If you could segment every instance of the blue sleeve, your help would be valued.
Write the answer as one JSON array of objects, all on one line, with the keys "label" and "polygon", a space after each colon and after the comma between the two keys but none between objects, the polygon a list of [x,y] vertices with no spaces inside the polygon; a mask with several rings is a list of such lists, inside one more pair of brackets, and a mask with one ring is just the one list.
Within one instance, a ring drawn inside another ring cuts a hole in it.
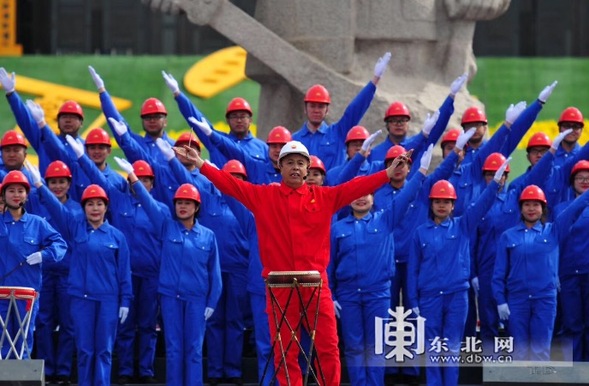
[{"label": "blue sleeve", "polygon": [[121,232],[118,232],[120,236],[118,237],[119,247],[117,254],[117,265],[118,263],[117,271],[120,299],[120,307],[129,307],[133,298],[131,277],[130,258],[130,251],[126,239]]},{"label": "blue sleeve", "polygon": [[357,176],[359,171],[362,164],[366,158],[358,151],[355,156],[350,160],[342,165],[342,167],[337,169],[340,172],[329,174],[333,169],[329,170],[327,176],[327,180],[330,186],[334,186],[348,181],[352,179]]},{"label": "blue sleeve", "polygon": [[391,231],[392,233],[394,227],[396,227],[403,218],[411,202],[414,201],[421,187],[425,177],[422,173],[417,173],[400,191],[395,197],[392,204],[393,218]]},{"label": "blue sleeve", "polygon": [[117,142],[124,153],[128,161],[132,163],[140,160],[145,160],[148,164],[153,165],[157,163],[139,143],[137,139],[132,136],[130,131],[128,131],[121,136],[119,136]]},{"label": "blue sleeve", "polygon": [[[102,110],[106,118],[107,122],[110,128],[110,123],[108,118],[113,118],[117,121],[123,121],[127,127],[128,131],[127,132],[136,140],[142,137],[134,133],[129,125],[124,118],[116,108],[108,92],[106,91],[99,94]],[[111,132],[116,141],[120,146],[120,136],[111,128]]]},{"label": "blue sleeve", "polygon": [[541,110],[543,105],[539,100],[536,100],[524,110],[511,126],[510,132],[505,141],[501,147],[500,151],[506,158],[514,151],[521,140],[532,125]]},{"label": "blue sleeve", "polygon": [[33,148],[38,152],[41,147],[41,133],[36,122],[30,114],[28,109],[16,91],[7,96],[8,101],[14,116],[18,125]]},{"label": "blue sleeve", "polygon": [[422,188],[427,189],[428,193],[433,184],[438,181],[444,179],[449,180],[451,177],[456,167],[456,163],[458,159],[458,156],[453,150],[434,170],[426,179],[424,183]]},{"label": "blue sleeve", "polygon": [[[238,144],[227,137],[215,131],[213,131],[209,139],[213,146],[219,150],[228,160],[235,159],[239,161],[244,165],[253,159],[250,155],[246,152],[244,147],[238,145]],[[217,166],[221,167],[224,165],[219,165]]]},{"label": "blue sleeve", "polygon": [[337,300],[335,296],[336,288],[336,280],[335,275],[336,269],[336,265],[335,263],[337,259],[337,239],[335,236],[335,228],[336,227],[332,226],[330,232],[330,258],[327,269],[327,273],[329,286],[332,293],[332,298],[334,301]]},{"label": "blue sleeve", "polygon": [[376,90],[376,86],[371,82],[368,83],[349,104],[340,120],[331,126],[333,130],[337,131],[338,142],[343,143],[348,132],[351,128],[359,123],[370,106]]},{"label": "blue sleeve", "polygon": [[418,232],[414,232],[413,234],[407,266],[407,277],[408,299],[409,308],[418,307],[418,290],[419,268],[421,261],[421,251],[422,253]]},{"label": "blue sleeve", "polygon": [[509,190],[516,190],[519,194],[523,188],[532,184],[541,187],[544,191],[547,181],[551,178],[547,178],[547,176],[556,176],[553,170],[554,155],[550,152],[546,152],[541,158],[530,170],[529,172],[522,175],[521,183],[516,184],[512,189],[511,184]]},{"label": "blue sleeve", "polygon": [[56,262],[62,260],[68,250],[68,246],[62,237],[47,221],[43,220],[45,227],[43,227],[43,233],[42,237],[43,241],[43,247],[41,252],[43,261],[51,261]]},{"label": "blue sleeve", "polygon": [[57,160],[61,160],[70,166],[70,162],[71,163],[76,161],[75,157],[71,153],[67,151],[64,145],[55,134],[47,124],[41,130],[41,134],[43,141],[44,148],[48,156],[52,159]]},{"label": "blue sleeve", "polygon": [[492,289],[493,295],[498,305],[507,303],[506,296],[506,283],[508,271],[508,262],[509,260],[507,248],[507,237],[505,231],[500,237],[498,242],[495,262],[492,281]]},{"label": "blue sleeve", "polygon": [[140,181],[138,181],[132,185],[135,192],[137,200],[140,202],[151,221],[158,234],[162,235],[164,230],[165,222],[171,218],[170,213],[161,206],[158,203],[149,193]]},{"label": "blue sleeve", "polygon": [[213,145],[209,137],[205,135],[199,127],[192,124],[187,118],[193,117],[200,121],[206,120],[212,129],[215,131],[213,124],[206,118],[186,96],[184,93],[180,92],[178,96],[175,98],[178,106],[181,113],[184,117],[186,121],[190,126],[205,147],[209,150]]},{"label": "blue sleeve", "polygon": [[563,243],[566,239],[569,234],[569,231],[574,222],[576,221],[579,215],[589,204],[589,189],[581,195],[572,201],[572,203],[565,208],[556,218],[554,222],[554,226],[558,233],[558,237],[559,243]]},{"label": "blue sleeve", "polygon": [[43,185],[36,190],[42,199],[46,209],[50,214],[58,231],[68,240],[72,241],[73,237],[72,232],[74,228],[70,225],[76,221],[75,217],[65,205],[61,204],[49,189],[44,185]]},{"label": "blue sleeve", "polygon": [[487,186],[480,196],[472,203],[468,207],[465,211],[462,218],[461,225],[463,231],[466,235],[470,234],[471,230],[476,229],[476,228],[482,219],[491,207],[499,189],[499,184],[493,180],[487,185]]},{"label": "blue sleeve", "polygon": [[[505,124],[502,124],[498,130],[491,137],[479,150],[474,157],[471,164],[466,167],[470,167],[473,172],[475,172],[470,175],[476,175],[477,171],[482,177],[481,169],[487,157],[491,154],[500,151],[509,136],[510,130]],[[506,157],[510,155],[507,153]]]},{"label": "blue sleeve", "polygon": [[427,140],[427,145],[432,144],[436,144],[441,137],[445,130],[454,111],[454,98],[450,95],[446,97],[443,103],[438,110],[440,111],[438,119],[431,132]]},{"label": "blue sleeve", "polygon": [[218,301],[221,295],[222,287],[222,282],[220,264],[217,242],[216,238],[213,233],[212,236],[213,247],[211,250],[208,262],[208,274],[210,286],[209,291],[207,298],[207,307],[215,309]]}]

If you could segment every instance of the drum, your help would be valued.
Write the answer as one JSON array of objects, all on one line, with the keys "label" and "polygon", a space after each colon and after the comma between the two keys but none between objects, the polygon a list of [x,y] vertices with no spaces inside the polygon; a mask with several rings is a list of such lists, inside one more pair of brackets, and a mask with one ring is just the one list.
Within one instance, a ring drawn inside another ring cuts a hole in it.
[{"label": "drum", "polygon": [[268,274],[267,281],[268,288],[289,288],[298,286],[301,287],[317,287],[321,285],[322,281],[321,274],[317,271],[273,271]]}]

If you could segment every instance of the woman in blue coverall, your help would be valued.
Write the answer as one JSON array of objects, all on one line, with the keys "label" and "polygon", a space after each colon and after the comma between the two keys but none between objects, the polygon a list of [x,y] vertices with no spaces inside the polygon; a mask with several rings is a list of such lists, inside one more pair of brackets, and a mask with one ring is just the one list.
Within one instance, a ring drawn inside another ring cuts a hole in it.
[{"label": "woman in blue coverall", "polygon": [[[139,379],[142,383],[157,383],[154,374],[154,362],[157,339],[156,325],[159,307],[157,291],[162,245],[155,228],[141,205],[131,190],[122,193],[84,153],[84,147],[68,135],[66,139],[78,158],[77,164],[91,182],[101,186],[107,193],[111,201],[110,210],[113,225],[122,231],[128,243],[133,246],[130,252],[130,261],[134,299],[131,303],[127,320],[120,327],[117,332],[116,345],[118,361],[119,384],[130,383],[134,373],[135,342],[138,341]],[[147,162],[139,160],[133,163],[136,176],[152,195],[155,181],[153,170]],[[169,217],[170,211],[165,204],[158,202],[161,210]]]},{"label": "woman in blue coverall", "polygon": [[507,331],[513,338],[514,359],[523,360],[549,360],[556,310],[556,298],[558,285],[559,247],[570,233],[572,225],[581,210],[585,209],[589,202],[589,194],[584,193],[558,215],[554,223],[544,222],[547,215],[547,201],[544,193],[537,185],[529,185],[522,192],[519,199],[521,216],[521,223],[503,232],[498,242],[492,287],[500,319],[507,320]]},{"label": "woman in blue coverall", "polygon": [[[572,346],[572,355],[565,355],[566,358],[576,361],[589,361],[589,254],[586,253],[589,239],[589,207],[585,207],[575,220],[560,247],[559,271],[560,283],[560,305],[563,311],[562,321],[565,337],[571,340]],[[575,164],[570,175],[570,182],[572,190],[577,198],[589,189],[589,161],[581,160]],[[555,209],[555,215],[557,216],[575,201],[571,200],[559,204]]]},{"label": "woman in blue coverall", "polygon": [[[61,260],[67,251],[67,245],[61,236],[47,221],[40,217],[26,212],[23,207],[26,202],[31,189],[29,181],[21,171],[10,171],[3,179],[0,193],[5,204],[0,225],[0,281],[0,286],[17,287],[30,287],[39,292],[41,288],[42,276],[42,262],[57,261]],[[12,339],[16,338],[21,326],[13,310],[8,316],[8,300],[0,301],[0,314],[5,322],[9,321],[6,329]],[[31,314],[31,318],[23,358],[30,358],[33,342],[33,332],[39,303],[35,301]],[[16,359],[16,353],[10,350],[7,339],[3,339],[1,354],[1,359]],[[25,301],[18,301],[18,311],[22,319],[25,315]],[[15,340],[16,349],[20,350],[23,343],[21,338]]]},{"label": "woman in blue coverall", "polygon": [[124,235],[105,219],[109,198],[100,186],[91,183],[83,192],[81,199],[84,216],[76,216],[55,197],[42,183],[37,171],[35,169],[34,183],[61,233],[68,242],[72,250],[72,259],[70,263],[69,290],[71,297],[71,314],[73,321],[77,351],[78,371],[78,384],[95,386],[110,385],[112,361],[112,354],[118,322],[124,323],[128,313],[132,295],[129,249]]},{"label": "woman in blue coverall", "polygon": [[496,173],[494,179],[487,187],[482,194],[465,212],[463,216],[457,217],[452,216],[455,202],[457,198],[455,188],[446,180],[440,180],[433,185],[430,191],[430,219],[416,229],[409,256],[407,277],[408,285],[408,303],[415,313],[425,319],[425,342],[430,346],[424,348],[427,356],[426,378],[428,385],[458,385],[459,370],[457,366],[436,367],[431,355],[460,355],[461,343],[468,310],[468,294],[470,274],[470,255],[469,238],[472,231],[491,206],[508,162],[504,162]]},{"label": "woman in blue coverall", "polygon": [[375,336],[375,318],[387,319],[390,305],[390,295],[391,282],[395,273],[393,229],[401,220],[409,205],[413,201],[421,186],[430,163],[432,146],[425,154],[420,170],[395,199],[387,210],[372,212],[374,197],[370,193],[351,202],[352,214],[334,224],[331,230],[331,257],[329,269],[329,283],[332,290],[336,315],[341,319],[344,348],[349,377],[351,385],[383,385],[385,372],[385,356],[376,354],[376,339],[384,340],[382,336]]},{"label": "woman in blue coverall", "polygon": [[164,325],[166,348],[166,385],[176,386],[203,385],[202,351],[206,321],[213,313],[221,294],[222,287],[219,257],[216,238],[213,232],[199,224],[196,217],[200,208],[201,198],[198,190],[192,184],[183,184],[177,190],[174,196],[175,215],[172,219],[162,211],[156,201],[138,181],[131,164],[125,160],[115,157],[122,170],[126,172],[139,201],[158,231],[163,247],[158,289]]},{"label": "woman in blue coverall", "polygon": [[[71,297],[68,292],[68,280],[71,257],[71,248],[68,248],[67,252],[63,259],[58,262],[44,262],[43,267],[43,278],[40,301],[39,312],[36,327],[36,357],[45,361],[45,376],[47,381],[55,381],[61,384],[68,384],[70,377],[74,351],[74,337],[73,322],[70,311]],[[70,194],[72,183],[72,173],[65,163],[59,160],[50,162],[44,175],[49,189],[61,203],[77,216],[82,216],[82,209],[79,202],[73,200]],[[57,226],[50,214],[45,210],[44,216],[49,223],[55,227]],[[59,326],[58,339],[54,340],[55,328]],[[45,208],[43,200],[39,198],[40,204]],[[40,195],[39,190],[36,195]]]}]

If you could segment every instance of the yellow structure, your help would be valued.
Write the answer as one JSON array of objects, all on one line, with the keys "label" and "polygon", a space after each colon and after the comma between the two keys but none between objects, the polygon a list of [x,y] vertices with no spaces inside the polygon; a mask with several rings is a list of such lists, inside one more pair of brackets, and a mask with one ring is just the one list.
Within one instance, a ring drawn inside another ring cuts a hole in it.
[{"label": "yellow structure", "polygon": [[0,56],[22,56],[22,46],[16,43],[16,0],[0,0],[0,10],[1,14],[0,19]]}]

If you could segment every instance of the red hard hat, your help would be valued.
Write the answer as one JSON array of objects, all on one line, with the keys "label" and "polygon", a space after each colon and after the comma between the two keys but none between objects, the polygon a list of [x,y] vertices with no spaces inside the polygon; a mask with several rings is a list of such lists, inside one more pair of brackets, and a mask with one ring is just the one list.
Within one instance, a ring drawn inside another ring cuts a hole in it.
[{"label": "red hard hat", "polygon": [[57,160],[50,163],[47,168],[45,174],[45,179],[56,178],[72,178],[72,174],[68,166],[64,162]]},{"label": "red hard hat", "polygon": [[84,115],[82,107],[76,102],[72,100],[67,100],[59,109],[57,115],[58,119],[61,114],[74,114],[79,116],[82,120],[84,119]]},{"label": "red hard hat", "polygon": [[28,147],[25,139],[23,135],[18,132],[14,130],[8,130],[3,136],[0,142],[0,147],[8,146],[13,145],[18,145],[23,146],[26,148]]},{"label": "red hard hat", "polygon": [[146,161],[142,160],[137,160],[132,164],[134,173],[138,177],[149,177],[154,178],[155,176],[153,170],[149,164]]},{"label": "red hard hat", "polygon": [[230,113],[236,111],[245,111],[249,113],[251,115],[253,115],[253,113],[249,103],[243,98],[239,97],[232,99],[229,103],[226,109],[226,116]]},{"label": "red hard hat", "polygon": [[578,108],[574,107],[567,107],[561,114],[558,124],[559,125],[564,122],[573,122],[578,123],[584,126],[584,120],[583,116],[581,112]]},{"label": "red hard hat", "polygon": [[180,135],[177,139],[174,145],[174,146],[178,146],[187,145],[190,143],[195,145],[198,149],[200,152],[201,148],[201,145],[199,141],[198,142],[198,137],[191,131],[187,132],[185,132]]},{"label": "red hard hat", "polygon": [[520,203],[524,201],[539,201],[547,205],[547,201],[545,195],[541,188],[535,185],[529,185],[523,190],[520,196],[519,201]]},{"label": "red hard hat", "polygon": [[461,125],[463,126],[468,123],[471,123],[482,122],[485,124],[489,123],[485,114],[482,110],[477,107],[471,107],[466,110],[465,111],[462,116]]},{"label": "red hard hat", "polygon": [[275,126],[269,133],[267,139],[267,144],[285,144],[292,140],[292,136],[289,130],[282,126]]},{"label": "red hard hat", "polygon": [[244,166],[240,161],[233,159],[231,160],[230,160],[223,166],[222,170],[233,174],[239,174],[246,178],[247,180],[247,174],[246,170]]},{"label": "red hard hat", "polygon": [[318,169],[322,171],[324,175],[325,173],[326,175],[326,169],[323,162],[319,157],[312,155],[310,157],[311,159],[309,169]]},{"label": "red hard hat", "polygon": [[330,104],[331,100],[329,93],[323,85],[317,84],[310,87],[307,91],[303,102],[310,102]]},{"label": "red hard hat", "polygon": [[389,117],[398,116],[404,116],[408,118],[409,119],[411,119],[411,116],[409,110],[405,104],[399,101],[395,101],[390,105],[386,111],[384,118],[385,123]]},{"label": "red hard hat", "polygon": [[183,199],[192,200],[200,204],[201,202],[201,197],[199,192],[197,188],[193,185],[188,183],[184,183],[179,187],[175,193],[174,197],[174,201],[179,199]]},{"label": "red hard hat", "polygon": [[577,162],[572,169],[571,173],[571,177],[574,177],[575,174],[581,171],[589,171],[589,161],[585,160],[581,160]]},{"label": "red hard hat", "polygon": [[351,141],[358,140],[362,140],[362,141],[366,140],[369,136],[370,134],[367,129],[362,126],[353,126],[348,132],[345,141],[346,144]]},{"label": "red hard hat", "polygon": [[552,144],[552,142],[548,135],[544,133],[540,132],[539,132],[532,135],[529,140],[526,148],[527,150],[533,147],[550,147]]},{"label": "red hard hat", "polygon": [[103,188],[98,185],[95,184],[91,184],[84,190],[80,201],[81,201],[82,207],[87,200],[97,198],[105,200],[108,205],[109,200],[107,195]]},{"label": "red hard hat", "polygon": [[[497,152],[489,155],[486,159],[482,168],[483,171],[487,171],[496,172],[499,168],[506,160],[506,159],[503,155],[503,154]],[[510,168],[508,163],[506,170],[505,168],[505,172],[510,172]]]},{"label": "red hard hat", "polygon": [[10,185],[18,184],[23,185],[28,193],[30,190],[30,184],[26,176],[21,171],[17,170],[12,170],[6,174],[2,181],[2,193],[4,193],[5,189]]},{"label": "red hard hat", "polygon": [[404,147],[403,147],[399,145],[393,145],[387,152],[385,158],[385,164],[390,160],[392,160],[396,158],[401,155],[405,154],[407,152]]},{"label": "red hard hat", "polygon": [[449,199],[456,200],[457,198],[456,192],[454,187],[449,181],[445,180],[440,180],[434,183],[430,191],[429,198],[432,199]]},{"label": "red hard hat", "polygon": [[145,100],[141,108],[140,116],[142,117],[147,115],[156,114],[162,114],[167,115],[167,111],[163,103],[159,99],[151,97]]},{"label": "red hard hat", "polygon": [[441,140],[441,146],[443,147],[445,143],[450,142],[456,142],[458,138],[463,131],[459,129],[449,129],[443,136]]},{"label": "red hard hat", "polygon": [[93,128],[88,134],[85,141],[85,146],[92,145],[104,145],[111,146],[110,137],[108,133],[104,129],[100,128]]}]

